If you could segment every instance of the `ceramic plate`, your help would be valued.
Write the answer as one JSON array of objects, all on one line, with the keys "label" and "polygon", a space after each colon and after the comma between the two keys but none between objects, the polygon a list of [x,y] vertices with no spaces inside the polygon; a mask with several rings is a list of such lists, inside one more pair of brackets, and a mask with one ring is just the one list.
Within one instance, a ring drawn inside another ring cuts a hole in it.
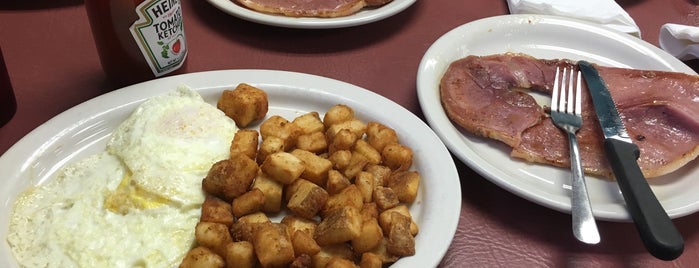
[{"label": "ceramic plate", "polygon": [[401,106],[377,94],[350,84],[327,78],[305,74],[280,71],[256,70],[225,70],[181,75],[151,81],[131,86],[105,94],[65,111],[29,133],[0,157],[0,169],[3,175],[3,185],[0,189],[2,204],[0,211],[0,229],[2,233],[2,248],[0,252],[0,267],[17,267],[6,241],[9,217],[13,202],[18,194],[29,186],[53,179],[53,174],[64,165],[104,150],[108,138],[113,129],[119,124],[146,98],[175,90],[177,86],[184,84],[198,91],[208,103],[215,104],[223,89],[229,89],[242,82],[258,86],[269,94],[270,107],[268,115],[280,115],[290,120],[311,111],[323,112],[333,105],[340,103],[353,107],[357,117],[366,122],[370,120],[382,122],[396,130],[402,142],[414,150],[414,169],[418,170],[423,178],[417,198],[409,207],[421,230],[416,239],[416,255],[402,259],[397,263],[402,267],[433,267],[437,265],[448,248],[456,230],[460,213],[461,197],[459,179],[454,163],[447,149],[435,133],[417,117]]},{"label": "ceramic plate", "polygon": [[[510,149],[498,142],[472,135],[451,123],[442,108],[438,91],[441,78],[450,63],[469,55],[485,55],[511,52],[528,54],[537,58],[548,59],[564,58],[576,60],[586,60],[604,65],[631,68],[675,71],[696,74],[693,70],[675,58],[656,47],[635,37],[585,22],[557,17],[534,15],[504,15],[471,22],[456,28],[443,35],[427,50],[419,67],[417,82],[418,95],[422,109],[429,124],[458,158],[481,175],[503,188],[534,202],[564,212],[570,212],[570,169],[527,163],[509,158]],[[665,176],[651,179],[651,187],[670,216],[674,218],[692,213],[699,209],[699,185],[695,179],[699,174],[697,162],[693,161],[680,170]],[[630,218],[625,208],[622,196],[615,182],[588,176],[587,183],[594,214],[597,219],[629,222]],[[541,99],[540,103],[549,103],[551,99]]]},{"label": "ceramic plate", "polygon": [[206,0],[211,4],[221,10],[233,16],[246,20],[267,25],[291,28],[318,29],[333,28],[341,28],[361,25],[381,20],[394,15],[404,10],[413,4],[417,0],[395,0],[382,6],[374,8],[365,8],[352,15],[334,18],[299,18],[268,14],[255,11],[247,8],[235,3],[231,0]]}]

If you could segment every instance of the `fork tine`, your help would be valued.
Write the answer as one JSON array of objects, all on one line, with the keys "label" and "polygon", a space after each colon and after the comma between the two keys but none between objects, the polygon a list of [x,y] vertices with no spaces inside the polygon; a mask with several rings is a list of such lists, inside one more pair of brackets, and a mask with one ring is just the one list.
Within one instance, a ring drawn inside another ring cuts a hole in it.
[{"label": "fork tine", "polygon": [[566,74],[567,68],[562,68],[561,79],[560,83],[559,85],[560,89],[559,93],[560,95],[558,99],[559,104],[559,111],[563,110],[561,111],[565,112],[567,107],[566,106],[566,99],[567,101],[566,95],[568,90],[566,84],[567,86],[567,76]]},{"label": "fork tine", "polygon": [[569,113],[574,113],[576,92],[575,94],[574,79],[574,73],[573,69],[570,69],[569,76],[568,85],[567,83],[568,91],[567,107],[566,112]]},{"label": "fork tine", "polygon": [[553,111],[557,111],[558,109],[558,105],[559,85],[559,67],[557,67],[555,76],[552,94],[551,109]]},{"label": "fork tine", "polygon": [[582,98],[581,93],[582,89],[581,82],[581,73],[578,69],[577,74],[576,92],[575,105],[575,114],[577,115],[581,115],[582,103]]}]

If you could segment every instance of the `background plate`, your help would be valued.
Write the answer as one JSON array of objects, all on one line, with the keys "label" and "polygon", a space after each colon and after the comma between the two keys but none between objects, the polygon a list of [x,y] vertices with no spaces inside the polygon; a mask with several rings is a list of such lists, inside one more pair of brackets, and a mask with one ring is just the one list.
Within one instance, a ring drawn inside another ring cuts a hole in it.
[{"label": "background plate", "polygon": [[[499,142],[475,136],[452,124],[443,110],[439,95],[439,83],[449,64],[468,55],[485,55],[511,52],[528,54],[537,58],[548,59],[564,58],[576,60],[586,60],[603,65],[629,68],[674,71],[696,74],[692,69],[657,47],[630,35],[585,22],[558,17],[535,15],[505,15],[474,21],[453,29],[438,39],[426,52],[420,64],[417,79],[417,89],[421,107],[429,124],[456,156],[474,170],[497,185],[526,199],[559,211],[570,212],[570,169],[522,162],[509,157],[510,148]],[[676,172],[650,180],[651,187],[670,216],[674,218],[693,213],[699,209],[699,184],[695,180],[699,175],[699,169],[695,160]],[[594,214],[597,219],[616,221],[630,221],[623,199],[615,182],[588,176],[587,183]],[[550,99],[536,95],[540,103],[550,104]]]},{"label": "background plate", "polygon": [[361,25],[381,20],[394,15],[404,10],[413,4],[417,0],[395,0],[385,5],[375,8],[365,8],[354,14],[349,16],[333,18],[298,18],[267,14],[251,10],[235,3],[231,0],[207,0],[210,4],[227,13],[236,17],[253,22],[274,26],[293,28],[315,29],[338,28],[348,27]]},{"label": "background plate", "polygon": [[456,230],[460,213],[461,195],[458,175],[453,161],[445,146],[430,128],[417,117],[401,106],[377,94],[350,84],[328,78],[291,72],[260,70],[228,70],[187,74],[159,79],[131,86],[105,94],[74,107],[58,115],[37,128],[24,137],[0,157],[0,168],[3,174],[3,186],[0,190],[2,205],[0,209],[0,229],[2,233],[2,247],[0,251],[0,267],[17,267],[6,241],[10,211],[17,195],[27,187],[52,179],[53,174],[64,165],[104,150],[108,138],[115,127],[119,124],[142,102],[149,97],[173,91],[180,85],[185,84],[198,91],[207,102],[215,104],[223,89],[230,89],[243,82],[260,87],[268,93],[270,104],[268,115],[280,115],[288,119],[313,111],[323,112],[333,105],[340,103],[353,107],[357,117],[365,121],[373,120],[384,123],[396,130],[402,143],[412,147],[415,156],[413,168],[419,171],[423,179],[417,198],[409,208],[421,231],[416,238],[416,255],[402,259],[397,263],[402,267],[433,267],[437,265],[448,248]]}]

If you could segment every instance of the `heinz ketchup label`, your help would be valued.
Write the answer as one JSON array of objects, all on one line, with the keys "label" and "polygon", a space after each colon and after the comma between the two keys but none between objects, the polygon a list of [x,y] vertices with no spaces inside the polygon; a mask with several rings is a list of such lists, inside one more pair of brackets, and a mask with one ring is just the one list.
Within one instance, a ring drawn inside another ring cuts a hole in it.
[{"label": "heinz ketchup label", "polygon": [[136,7],[136,12],[139,17],[130,28],[132,34],[142,53],[152,70],[154,75],[158,77],[178,69],[184,63],[187,53],[187,49],[180,0],[148,0],[143,2]]}]

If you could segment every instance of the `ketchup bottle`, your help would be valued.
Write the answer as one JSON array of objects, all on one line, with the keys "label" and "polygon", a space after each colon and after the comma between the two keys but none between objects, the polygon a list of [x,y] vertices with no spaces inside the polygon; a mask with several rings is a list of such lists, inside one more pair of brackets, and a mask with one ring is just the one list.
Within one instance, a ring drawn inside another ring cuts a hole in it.
[{"label": "ketchup bottle", "polygon": [[180,0],[84,0],[85,6],[102,67],[104,71],[113,83],[122,86],[144,81],[170,74],[182,73],[186,67],[187,48]]}]

